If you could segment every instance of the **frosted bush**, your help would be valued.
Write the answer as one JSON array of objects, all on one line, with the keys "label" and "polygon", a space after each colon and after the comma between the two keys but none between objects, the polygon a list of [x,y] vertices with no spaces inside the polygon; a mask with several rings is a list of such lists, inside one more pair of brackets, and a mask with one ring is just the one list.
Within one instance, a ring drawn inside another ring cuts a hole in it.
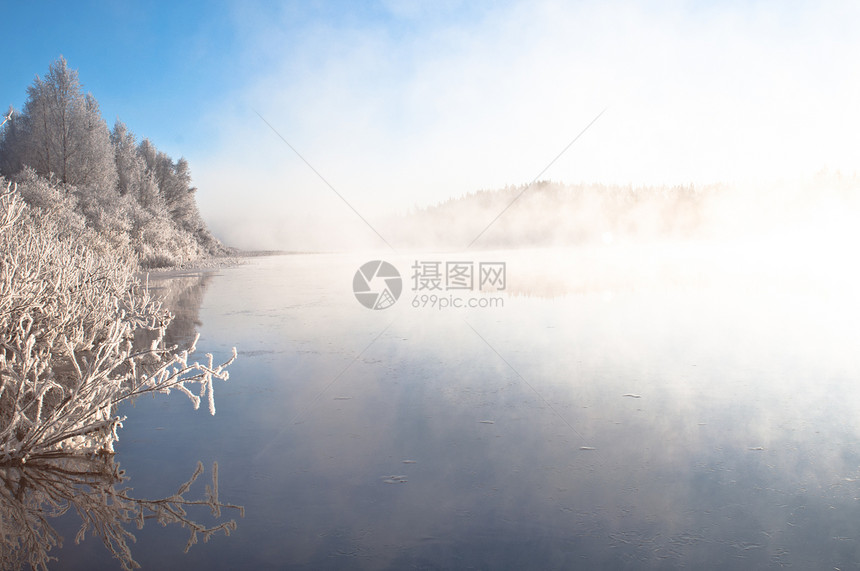
[{"label": "frosted bush", "polygon": [[[0,180],[0,242],[0,464],[25,462],[33,457],[48,457],[64,451],[111,453],[123,418],[115,415],[118,403],[145,393],[180,391],[188,396],[196,409],[203,399],[213,413],[213,379],[228,379],[227,367],[237,355],[218,365],[210,354],[204,364],[190,360],[195,346],[180,352],[164,343],[164,332],[172,317],[155,302],[135,277],[134,253],[130,248],[116,249],[116,244],[86,228],[75,237],[57,226],[65,222],[60,216],[27,207],[18,191]],[[141,348],[133,341],[147,335],[148,346]]]},{"label": "frosted bush", "polygon": [[35,208],[41,213],[40,218],[50,217],[57,237],[66,238],[71,237],[78,238],[84,234],[86,225],[86,219],[76,211],[77,201],[71,189],[55,181],[38,176],[33,169],[26,167],[17,177],[17,189],[26,203]]},{"label": "frosted bush", "polygon": [[170,268],[178,265],[179,261],[174,256],[161,252],[145,252],[141,257],[141,267],[148,269]]}]

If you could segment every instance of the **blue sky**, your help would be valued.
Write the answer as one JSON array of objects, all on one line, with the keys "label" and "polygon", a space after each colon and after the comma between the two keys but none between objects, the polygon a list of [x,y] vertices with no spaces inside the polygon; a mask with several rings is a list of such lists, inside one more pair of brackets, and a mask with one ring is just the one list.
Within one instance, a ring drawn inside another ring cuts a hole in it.
[{"label": "blue sky", "polygon": [[553,180],[645,184],[757,181],[807,177],[824,168],[851,173],[860,170],[860,45],[857,38],[860,10],[854,2],[566,2],[555,1],[449,2],[53,2],[9,3],[3,10],[5,30],[0,105],[22,107],[27,85],[62,53],[100,103],[109,126],[117,118],[173,156],[189,159],[203,213],[219,236],[245,247],[301,247],[314,234],[353,231],[353,215],[255,114],[263,115],[351,204],[372,219],[475,190],[529,182],[603,108],[608,111],[544,176]]},{"label": "blue sky", "polygon": [[158,144],[178,151],[184,143],[199,144],[196,140],[188,140],[188,133],[194,132],[196,118],[191,102],[210,96],[216,84],[220,62],[234,60],[235,35],[226,12],[213,12],[213,16],[201,17],[199,8],[189,4],[162,4],[152,10],[138,4],[119,2],[81,3],[41,2],[37,3],[16,3],[4,10],[6,20],[16,23],[8,28],[26,30],[15,34],[4,43],[12,48],[11,58],[5,58],[1,96],[4,105],[13,104],[19,109],[26,97],[25,90],[37,74],[44,75],[49,64],[62,54],[73,68],[78,69],[85,89],[93,93],[101,103],[103,114],[110,126],[118,116],[136,131],[157,140]]},{"label": "blue sky", "polygon": [[[210,148],[218,125],[207,125],[206,108],[239,97],[243,87],[282,63],[285,57],[294,57],[298,65],[314,65],[318,56],[308,49],[316,33],[349,35],[359,29],[362,34],[382,34],[400,42],[423,26],[444,24],[445,4],[427,10],[417,9],[399,12],[377,2],[237,2],[214,0],[202,2],[58,2],[15,3],[3,8],[3,21],[16,23],[8,27],[4,44],[8,45],[0,91],[0,102],[4,109],[11,104],[20,110],[26,97],[26,88],[36,75],[45,75],[49,64],[62,54],[73,68],[78,70],[85,89],[96,95],[109,126],[118,117],[136,133],[154,140],[158,146],[178,155],[189,149]],[[452,17],[462,18],[479,13],[483,9],[461,5],[451,12]],[[304,53],[287,53],[300,46]]]}]

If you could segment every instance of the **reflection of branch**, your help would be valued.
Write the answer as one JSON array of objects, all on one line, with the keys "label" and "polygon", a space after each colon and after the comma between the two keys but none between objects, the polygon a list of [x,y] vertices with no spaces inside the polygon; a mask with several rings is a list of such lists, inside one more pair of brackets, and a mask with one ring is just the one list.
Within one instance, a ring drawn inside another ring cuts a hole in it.
[{"label": "reflection of branch", "polygon": [[50,459],[41,458],[22,465],[0,465],[0,520],[7,524],[0,528],[0,567],[7,569],[21,568],[27,564],[36,569],[47,569],[48,562],[57,559],[48,554],[53,546],[61,547],[63,539],[50,524],[49,518],[63,514],[72,506],[83,520],[75,542],[83,541],[87,531],[99,537],[127,571],[139,566],[132,556],[127,540],[136,540],[126,526],[134,521],[140,530],[147,519],[154,519],[163,525],[178,524],[190,531],[186,551],[196,542],[201,534],[205,543],[214,533],[223,532],[227,535],[237,527],[234,519],[208,526],[191,519],[186,510],[198,506],[208,506],[213,518],[221,518],[221,508],[234,508],[244,517],[243,507],[221,502],[218,498],[217,463],[213,464],[213,484],[206,486],[203,499],[185,499],[185,495],[204,470],[200,461],[190,479],[171,496],[154,500],[132,498],[129,488],[116,488],[127,478],[110,456],[59,455]]}]

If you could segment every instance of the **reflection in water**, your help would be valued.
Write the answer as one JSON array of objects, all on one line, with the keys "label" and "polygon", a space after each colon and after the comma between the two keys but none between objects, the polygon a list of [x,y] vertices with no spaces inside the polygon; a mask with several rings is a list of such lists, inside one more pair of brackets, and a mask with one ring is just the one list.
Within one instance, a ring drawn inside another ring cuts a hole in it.
[{"label": "reflection in water", "polygon": [[50,555],[51,548],[62,546],[63,538],[52,526],[51,519],[73,509],[80,516],[81,526],[76,537],[76,542],[82,541],[88,532],[98,537],[125,569],[138,567],[128,544],[136,539],[130,528],[133,524],[142,529],[146,521],[154,519],[162,525],[178,525],[190,530],[186,551],[201,537],[205,542],[215,533],[222,532],[228,535],[237,528],[234,520],[202,524],[188,513],[200,507],[209,507],[212,519],[220,519],[222,508],[233,508],[244,514],[241,507],[223,503],[219,500],[217,463],[212,466],[212,485],[207,485],[201,499],[189,499],[185,497],[204,469],[201,462],[191,477],[176,493],[161,499],[134,498],[131,489],[123,485],[128,479],[110,455],[88,457],[58,454],[55,458],[44,458],[16,466],[0,466],[0,566],[4,569],[19,569],[28,564],[33,568],[47,569],[48,562],[58,559]]},{"label": "reflection in water", "polygon": [[149,290],[155,299],[159,299],[164,307],[172,313],[173,319],[165,333],[165,341],[168,346],[175,345],[182,347],[186,346],[194,340],[197,332],[197,327],[201,325],[199,314],[202,301],[208,284],[212,277],[212,272],[208,271],[175,275],[168,273],[149,275]]}]

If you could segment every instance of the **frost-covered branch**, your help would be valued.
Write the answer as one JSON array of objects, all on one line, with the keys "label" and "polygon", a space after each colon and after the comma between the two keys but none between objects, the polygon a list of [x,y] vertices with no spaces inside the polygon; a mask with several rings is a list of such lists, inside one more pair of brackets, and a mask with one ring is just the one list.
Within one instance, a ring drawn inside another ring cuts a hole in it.
[{"label": "frost-covered branch", "polygon": [[62,237],[61,221],[42,211],[35,217],[14,188],[7,184],[5,192],[0,192],[0,463],[21,462],[59,450],[82,452],[111,452],[123,419],[115,414],[118,403],[146,393],[168,393],[174,389],[188,396],[196,410],[204,399],[214,415],[214,379],[228,380],[228,367],[237,353],[218,365],[210,354],[203,364],[190,358],[196,343],[183,352],[166,344],[164,334],[172,316],[151,299],[146,288],[135,278],[133,261],[121,255],[100,255],[87,246],[87,237]]}]

